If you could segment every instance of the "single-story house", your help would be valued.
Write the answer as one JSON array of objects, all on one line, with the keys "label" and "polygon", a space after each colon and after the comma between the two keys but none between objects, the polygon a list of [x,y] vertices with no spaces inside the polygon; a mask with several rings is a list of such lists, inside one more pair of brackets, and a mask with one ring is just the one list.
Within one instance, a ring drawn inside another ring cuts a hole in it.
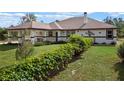
[{"label": "single-story house", "polygon": [[36,41],[37,42],[48,41],[54,42],[61,41],[65,41],[67,40],[69,35],[72,34],[78,34],[85,37],[90,37],[94,38],[94,42],[97,43],[105,43],[109,44],[115,42],[116,42],[117,38],[117,28],[114,26],[97,20],[87,17],[87,13],[85,11],[84,16],[76,17],[74,17],[62,20],[63,21],[58,21],[58,20],[54,22],[48,24],[34,21],[30,22],[29,22],[15,26],[12,26],[8,28],[8,42],[10,43],[12,39],[13,35],[13,33],[17,33],[18,38],[18,42],[21,43],[22,41],[22,37],[25,36],[25,39],[30,39],[34,45]]}]

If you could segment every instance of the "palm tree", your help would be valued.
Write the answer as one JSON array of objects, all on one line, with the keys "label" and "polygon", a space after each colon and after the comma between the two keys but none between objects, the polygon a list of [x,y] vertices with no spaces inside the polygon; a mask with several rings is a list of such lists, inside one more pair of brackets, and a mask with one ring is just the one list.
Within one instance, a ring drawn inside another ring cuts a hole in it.
[{"label": "palm tree", "polygon": [[36,21],[36,17],[37,18],[33,13],[27,13],[26,15],[21,18],[21,22],[22,24],[28,22]]}]

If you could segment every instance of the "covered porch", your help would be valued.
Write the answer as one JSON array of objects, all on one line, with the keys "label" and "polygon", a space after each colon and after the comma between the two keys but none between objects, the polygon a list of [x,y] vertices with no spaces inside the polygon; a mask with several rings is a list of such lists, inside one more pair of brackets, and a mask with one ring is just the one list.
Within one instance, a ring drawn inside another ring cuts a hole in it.
[{"label": "covered porch", "polygon": [[40,23],[35,21],[31,21],[33,22],[30,22],[18,25],[19,26],[13,26],[8,28],[8,43],[12,43],[13,40],[17,41],[18,43],[22,43],[24,39],[25,40],[31,40],[32,44],[35,44],[37,42],[49,41],[52,42],[65,41],[67,40],[69,35],[71,34],[75,34],[76,32],[76,30],[69,30],[71,31],[67,30],[55,29],[51,29],[50,25],[44,23]]}]

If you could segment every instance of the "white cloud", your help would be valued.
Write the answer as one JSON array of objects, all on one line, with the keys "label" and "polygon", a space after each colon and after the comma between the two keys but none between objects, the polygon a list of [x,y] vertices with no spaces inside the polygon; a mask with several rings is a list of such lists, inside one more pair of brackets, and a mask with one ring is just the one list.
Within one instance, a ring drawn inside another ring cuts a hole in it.
[{"label": "white cloud", "polygon": [[[49,13],[43,14],[38,13],[34,13],[37,18],[38,21],[42,21],[41,20],[48,23],[49,22],[51,22],[57,20],[61,20],[72,17],[77,16],[83,16],[83,12],[57,12],[51,13],[53,12]],[[26,14],[24,13],[13,13],[9,12],[11,13],[0,12],[0,26],[3,27],[7,27],[11,25],[16,25],[20,22],[20,18]],[[88,14],[94,13],[92,12],[88,12]]]},{"label": "white cloud", "polygon": [[0,12],[0,27],[9,27],[11,25],[17,25],[19,23],[20,19],[20,17],[12,16],[11,14],[5,13],[1,14]]},{"label": "white cloud", "polygon": [[36,16],[38,20],[48,19],[52,21],[49,21],[49,22],[57,20],[62,20],[70,17],[74,17],[74,15],[72,15],[61,13],[57,13],[53,14],[35,14],[35,16]]},{"label": "white cloud", "polygon": [[[53,14],[35,14],[35,17],[36,15],[39,20],[41,18],[42,19],[46,18],[50,19],[51,18],[53,20],[61,20],[72,17],[77,16],[83,16],[83,12],[56,12]],[[92,12],[88,12],[88,14],[94,13]]]},{"label": "white cloud", "polygon": [[25,15],[24,13],[8,13],[0,12],[0,16],[5,16],[12,17],[16,16],[14,17],[21,17]]}]

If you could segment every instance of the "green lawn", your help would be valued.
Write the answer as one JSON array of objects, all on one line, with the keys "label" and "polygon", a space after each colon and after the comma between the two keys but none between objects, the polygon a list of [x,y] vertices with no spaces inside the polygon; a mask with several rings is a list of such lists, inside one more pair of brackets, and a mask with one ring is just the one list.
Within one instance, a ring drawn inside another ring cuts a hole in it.
[{"label": "green lawn", "polygon": [[[120,60],[116,54],[116,47],[112,46],[93,46],[89,49],[79,57],[75,58],[72,63],[70,63],[66,69],[58,74],[59,75],[54,76],[51,80],[124,80],[124,63],[120,63],[119,64]],[[16,59],[15,58],[15,48],[18,46],[12,45],[0,45],[0,68],[4,66],[6,66],[11,65],[17,63]],[[42,46],[34,47],[34,50],[33,55],[39,55],[39,53],[49,51],[53,49],[54,48],[56,48],[60,45],[45,45],[47,46]]]},{"label": "green lawn", "polygon": [[[15,54],[15,52],[17,45],[0,45],[0,68],[5,66],[12,65],[18,63],[18,61],[16,61]],[[60,45],[55,44],[57,45],[52,45],[40,46],[34,47],[33,56],[35,55],[36,56],[42,52],[44,52],[52,50],[54,48],[56,48]]]},{"label": "green lawn", "polygon": [[0,68],[4,66],[6,66],[16,63],[15,54],[15,48],[18,46],[14,45],[0,45]]},{"label": "green lawn", "polygon": [[119,63],[120,61],[120,60],[116,54],[116,47],[112,46],[93,46],[90,48],[78,58],[74,61],[68,65],[68,66],[65,70],[61,72],[56,76],[55,76],[50,80],[86,80],[90,81],[95,80],[124,80],[124,65],[123,63]]},{"label": "green lawn", "polygon": [[59,47],[61,45],[59,44],[52,44],[54,45],[50,45],[40,46],[34,47],[33,56],[36,56],[43,52],[48,52],[52,50],[53,49],[55,49]]}]

